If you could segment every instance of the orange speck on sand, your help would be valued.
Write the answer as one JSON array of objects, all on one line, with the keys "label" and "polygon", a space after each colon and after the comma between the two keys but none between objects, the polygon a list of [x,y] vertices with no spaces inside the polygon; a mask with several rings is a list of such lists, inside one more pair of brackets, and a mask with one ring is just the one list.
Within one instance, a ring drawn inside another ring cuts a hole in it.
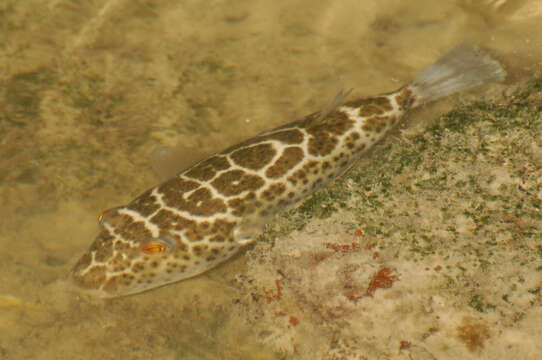
[{"label": "orange speck on sand", "polygon": [[369,285],[366,292],[366,296],[373,296],[376,289],[381,288],[383,289],[391,287],[393,283],[397,278],[397,276],[393,275],[391,269],[387,268],[383,268],[374,276]]},{"label": "orange speck on sand", "polygon": [[523,225],[520,219],[515,217],[513,217],[509,216],[511,217],[506,217],[501,220],[502,222],[509,223],[513,223],[518,227],[516,228],[522,229],[523,227]]},{"label": "orange speck on sand", "polygon": [[326,248],[332,249],[335,253],[339,252],[344,255],[345,254],[354,252],[358,252],[361,250],[359,244],[352,241],[351,245],[346,244],[326,243],[324,244]]},{"label": "orange speck on sand", "polygon": [[290,315],[289,322],[292,326],[297,326],[299,323],[299,319],[295,318],[297,317],[291,316]]},{"label": "orange speck on sand", "polygon": [[403,340],[401,340],[399,350],[402,350],[409,349],[412,345],[409,341]]},{"label": "orange speck on sand", "polygon": [[266,289],[266,298],[268,303],[269,303],[274,300],[278,300],[280,299],[282,295],[282,291],[280,283],[280,280],[276,279],[275,282],[277,290],[277,293],[275,294],[272,293],[272,291],[267,291]]},{"label": "orange speck on sand", "polygon": [[368,296],[373,296],[376,289],[380,288],[384,289],[389,288],[393,285],[393,283],[397,278],[397,276],[392,274],[391,269],[387,268],[383,268],[374,276],[370,282],[368,287],[364,294],[359,295],[355,295],[350,293],[344,295],[351,301],[356,302],[362,298]]},{"label": "orange speck on sand", "polygon": [[357,237],[361,237],[363,235],[363,231],[361,229],[357,229],[354,233],[355,236]]},{"label": "orange speck on sand", "polygon": [[430,327],[422,336],[423,341],[432,335],[438,332],[440,329],[435,327]]},{"label": "orange speck on sand", "polygon": [[334,253],[329,251],[321,252],[312,254],[312,259],[316,265],[324,261],[332,256],[333,256]]}]

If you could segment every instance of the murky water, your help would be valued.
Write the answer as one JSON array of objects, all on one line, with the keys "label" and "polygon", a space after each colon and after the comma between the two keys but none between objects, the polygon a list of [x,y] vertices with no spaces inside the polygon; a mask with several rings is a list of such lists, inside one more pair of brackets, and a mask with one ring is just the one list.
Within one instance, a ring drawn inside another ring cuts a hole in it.
[{"label": "murky water", "polygon": [[[505,63],[510,73],[508,83],[542,72],[542,2],[535,0],[490,0],[402,1],[398,0],[286,1],[159,1],[97,0],[89,1],[47,0],[4,0],[0,2],[0,292],[0,359],[277,359],[282,357],[261,343],[243,318],[229,312],[242,293],[234,278],[243,272],[245,260],[242,256],[205,276],[136,296],[102,302],[85,300],[74,293],[66,276],[74,262],[90,244],[98,228],[97,215],[103,210],[126,202],[158,181],[151,169],[151,153],[162,144],[210,153],[257,133],[317,110],[329,103],[340,89],[353,88],[358,95],[371,95],[395,89],[409,81],[416,72],[459,43],[468,41],[486,46]],[[423,117],[451,108],[451,100],[418,113]],[[187,166],[198,156],[189,150],[179,163]]]}]

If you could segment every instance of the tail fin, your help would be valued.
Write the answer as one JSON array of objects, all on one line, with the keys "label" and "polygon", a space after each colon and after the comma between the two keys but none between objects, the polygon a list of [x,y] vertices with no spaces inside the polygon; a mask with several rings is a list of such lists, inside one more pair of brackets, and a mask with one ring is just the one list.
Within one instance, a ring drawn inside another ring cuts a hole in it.
[{"label": "tail fin", "polygon": [[499,62],[493,59],[488,55],[482,52],[475,46],[468,44],[463,44],[458,46],[445,55],[432,65],[422,71],[414,80],[410,86],[413,88],[419,97],[416,105],[424,103],[489,82],[502,81],[506,76],[506,72]]}]

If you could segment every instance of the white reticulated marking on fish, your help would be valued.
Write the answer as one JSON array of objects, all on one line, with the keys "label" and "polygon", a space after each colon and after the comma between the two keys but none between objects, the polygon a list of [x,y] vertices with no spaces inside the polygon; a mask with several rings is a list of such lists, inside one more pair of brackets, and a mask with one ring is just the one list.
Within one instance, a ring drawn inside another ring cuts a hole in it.
[{"label": "white reticulated marking on fish", "polygon": [[198,275],[229,259],[243,247],[253,242],[265,224],[272,220],[274,215],[296,206],[302,201],[350,169],[363,154],[397,125],[406,111],[425,103],[484,83],[504,79],[505,72],[498,63],[471,46],[463,45],[455,49],[424,71],[410,84],[388,94],[345,101],[346,94],[340,93],[331,105],[302,119],[261,134],[199,162],[170,179],[145,192],[126,205],[106,211],[100,216],[101,230],[90,248],[73,268],[73,278],[80,287],[104,297],[111,297],[132,294]]},{"label": "white reticulated marking on fish", "polygon": [[149,221],[148,217],[143,217],[139,212],[132,210],[124,208],[119,208],[118,211],[119,214],[124,214],[129,216],[132,217],[133,221],[138,222],[143,222],[146,227],[151,233],[153,237],[158,237],[160,232],[160,230],[157,225]]}]

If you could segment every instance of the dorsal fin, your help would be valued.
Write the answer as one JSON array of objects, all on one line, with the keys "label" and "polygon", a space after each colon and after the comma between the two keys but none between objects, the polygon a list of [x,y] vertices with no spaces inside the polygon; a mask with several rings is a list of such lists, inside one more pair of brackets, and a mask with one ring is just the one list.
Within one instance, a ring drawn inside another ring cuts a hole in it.
[{"label": "dorsal fin", "polygon": [[352,88],[345,92],[341,89],[330,104],[329,104],[324,108],[319,113],[316,121],[320,120],[326,117],[333,112],[340,106],[344,103],[346,99],[350,94],[353,90],[353,88]]}]

